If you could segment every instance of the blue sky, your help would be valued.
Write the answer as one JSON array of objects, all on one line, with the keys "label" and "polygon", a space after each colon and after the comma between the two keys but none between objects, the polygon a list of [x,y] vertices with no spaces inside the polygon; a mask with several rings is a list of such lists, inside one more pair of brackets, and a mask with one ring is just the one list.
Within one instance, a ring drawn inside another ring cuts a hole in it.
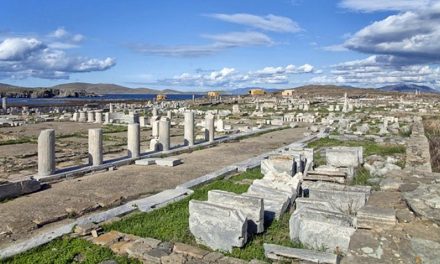
[{"label": "blue sky", "polygon": [[72,1],[2,0],[0,6],[0,82],[26,86],[48,86],[68,82],[114,83],[131,87],[174,88],[185,90],[208,90],[255,86],[284,88],[308,84],[333,84],[371,87],[404,82],[428,85],[439,88],[440,32],[440,6],[437,0],[344,0],[216,1],[205,0],[193,1],[150,1],[82,0]]}]

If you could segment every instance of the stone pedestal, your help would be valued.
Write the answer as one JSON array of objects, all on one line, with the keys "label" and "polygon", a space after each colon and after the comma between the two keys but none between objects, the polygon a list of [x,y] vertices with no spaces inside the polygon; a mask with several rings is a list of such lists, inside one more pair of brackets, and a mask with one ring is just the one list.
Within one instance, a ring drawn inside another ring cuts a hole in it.
[{"label": "stone pedestal", "polygon": [[89,147],[88,153],[89,165],[98,166],[96,165],[101,165],[103,162],[103,141],[102,130],[101,128],[98,128],[94,129],[89,129],[88,134],[88,149]]},{"label": "stone pedestal", "polygon": [[102,113],[101,111],[97,111],[95,114],[95,123],[101,124],[102,122]]},{"label": "stone pedestal", "polygon": [[168,151],[170,148],[170,121],[168,118],[164,117],[160,119],[159,124],[159,136],[160,150],[164,151]]},{"label": "stone pedestal", "polygon": [[184,145],[189,146],[193,146],[194,144],[194,112],[190,111],[184,113]]},{"label": "stone pedestal", "polygon": [[38,176],[42,177],[52,175],[55,171],[55,129],[47,129],[40,132],[38,139]]},{"label": "stone pedestal", "polygon": [[140,155],[140,128],[139,124],[135,123],[131,124],[128,124],[128,131],[127,142],[128,156],[132,158],[138,158]]},{"label": "stone pedestal", "polygon": [[93,123],[94,121],[94,112],[92,111],[88,111],[87,114],[87,122],[89,123]]},{"label": "stone pedestal", "polygon": [[215,141],[214,140],[214,135],[215,131],[214,124],[214,116],[212,115],[207,115],[205,118],[205,140],[211,142]]},{"label": "stone pedestal", "polygon": [[80,111],[79,113],[79,117],[78,121],[81,122],[86,122],[86,113],[84,111]]}]

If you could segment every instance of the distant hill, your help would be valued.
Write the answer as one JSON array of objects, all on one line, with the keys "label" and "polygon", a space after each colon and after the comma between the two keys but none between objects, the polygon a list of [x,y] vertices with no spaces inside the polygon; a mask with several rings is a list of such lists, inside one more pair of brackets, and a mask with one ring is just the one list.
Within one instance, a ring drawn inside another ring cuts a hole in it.
[{"label": "distant hill", "polygon": [[96,84],[90,83],[82,83],[78,82],[76,83],[69,83],[57,85],[49,87],[37,87],[33,88],[27,87],[23,87],[0,83],[0,93],[2,96],[15,97],[38,98],[63,97],[93,96],[109,94],[157,94],[161,93],[170,94],[180,94],[184,92],[169,89],[159,90],[147,88],[130,88],[113,84],[106,84],[100,83]]},{"label": "distant hill", "polygon": [[413,84],[395,84],[397,85],[392,85],[384,86],[378,89],[382,91],[394,92],[411,93],[415,93],[417,90],[421,93],[440,93],[440,91],[432,88],[428,86],[417,85]]},{"label": "distant hill", "polygon": [[279,92],[280,90],[281,89],[267,88],[251,87],[248,87],[244,88],[238,88],[230,90],[227,90],[223,91],[223,94],[230,95],[244,95],[248,94],[251,89],[260,89],[264,90],[268,93]]}]

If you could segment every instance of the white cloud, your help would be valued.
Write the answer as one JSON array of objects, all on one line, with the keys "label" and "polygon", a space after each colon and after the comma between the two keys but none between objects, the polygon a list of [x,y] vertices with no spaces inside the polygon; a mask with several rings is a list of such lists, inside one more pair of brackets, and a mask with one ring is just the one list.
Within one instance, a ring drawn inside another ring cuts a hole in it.
[{"label": "white cloud", "polygon": [[309,82],[314,83],[331,84],[359,85],[364,87],[388,85],[388,84],[409,83],[428,85],[436,87],[440,87],[440,67],[425,65],[396,65],[389,56],[378,55],[374,55],[365,59],[346,62],[332,66],[331,72],[320,76],[313,77]]},{"label": "white cloud", "polygon": [[409,11],[390,16],[380,21],[375,22],[358,31],[344,43],[344,47],[356,51],[372,54],[389,55],[395,63],[403,64],[440,63],[440,4],[431,5],[428,9]]},{"label": "white cloud", "polygon": [[339,5],[344,8],[350,9],[352,10],[365,12],[382,11],[399,11],[412,10],[422,8],[430,5],[437,1],[433,0],[342,0]]},{"label": "white cloud", "polygon": [[270,14],[266,16],[260,16],[244,13],[238,13],[234,14],[211,14],[207,16],[218,19],[224,21],[237,24],[244,25],[263,30],[277,32],[288,32],[292,33],[297,32],[302,30],[296,22],[291,19],[287,17],[277,16]]},{"label": "white cloud", "polygon": [[195,74],[185,73],[169,78],[159,80],[154,84],[183,86],[200,87],[220,87],[224,88],[237,87],[241,87],[247,85],[276,84],[285,84],[289,83],[289,79],[292,75],[299,74],[307,74],[314,73],[314,67],[309,64],[305,64],[301,66],[290,65],[275,67],[267,67],[255,71],[241,72],[233,68],[226,68],[216,71],[199,71]]},{"label": "white cloud", "polygon": [[203,35],[202,37],[213,41],[212,43],[203,45],[177,45],[173,46],[155,45],[145,44],[135,45],[131,47],[134,51],[146,54],[152,55],[176,57],[197,57],[211,55],[227,49],[240,47],[255,46],[269,46],[275,43],[265,34],[257,32],[229,32],[229,33],[210,35]]},{"label": "white cloud", "polygon": [[[107,70],[115,65],[115,60],[111,58],[100,59],[75,56],[70,56],[64,51],[60,49],[56,49],[45,43],[41,40],[35,38],[17,37],[4,39],[0,44],[0,68],[1,78],[22,78],[33,77],[49,79],[58,79],[63,78],[67,79],[71,73],[98,71]],[[60,36],[64,36],[62,31],[57,33]]]}]

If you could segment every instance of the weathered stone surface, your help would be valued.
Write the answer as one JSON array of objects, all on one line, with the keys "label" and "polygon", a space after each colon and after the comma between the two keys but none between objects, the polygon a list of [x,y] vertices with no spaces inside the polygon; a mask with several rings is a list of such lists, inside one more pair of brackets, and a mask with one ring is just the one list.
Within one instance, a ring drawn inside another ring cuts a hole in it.
[{"label": "weathered stone surface", "polygon": [[339,226],[344,227],[353,227],[354,223],[353,218],[349,216],[340,213],[328,211],[321,210],[305,207],[296,210],[291,216],[289,222],[290,238],[294,241],[298,241],[301,233],[300,226],[301,220],[311,220],[320,222]]},{"label": "weathered stone surface", "polygon": [[129,206],[133,206],[137,207],[139,211],[147,212],[155,208],[159,208],[164,206],[172,202],[180,200],[191,195],[194,191],[184,188],[173,189],[165,190],[161,192],[151,196],[134,201],[128,203]]},{"label": "weathered stone surface", "polygon": [[440,243],[428,240],[416,238],[412,238],[410,242],[411,242],[411,246],[412,248],[420,258],[421,262],[419,263],[439,263],[440,257]]},{"label": "weathered stone surface", "polygon": [[425,184],[420,184],[418,188],[411,192],[403,193],[403,196],[410,208],[418,215],[434,221],[439,224],[440,222],[440,183],[434,183],[429,185]]},{"label": "weathered stone surface", "polygon": [[353,185],[354,186],[348,185],[344,185],[326,182],[308,182],[302,184],[303,189],[306,188],[312,190],[317,189],[332,190],[343,191],[358,192],[365,193],[367,198],[368,199],[371,193],[371,186]]},{"label": "weathered stone surface", "polygon": [[237,209],[241,211],[248,219],[248,231],[251,233],[260,233],[264,231],[264,207],[262,198],[245,196],[229,192],[217,190],[213,190],[208,192],[208,201],[216,204]]},{"label": "weathered stone surface", "polygon": [[176,243],[174,246],[173,252],[189,256],[196,258],[201,259],[209,253],[209,251],[196,247],[189,245],[181,243]]},{"label": "weathered stone surface", "polygon": [[299,182],[294,183],[290,184],[287,182],[275,181],[264,178],[262,179],[258,179],[254,180],[252,185],[255,186],[260,186],[264,188],[270,188],[281,191],[289,195],[289,198],[294,200],[296,197],[298,192],[298,188]]},{"label": "weathered stone surface", "polygon": [[208,254],[204,256],[203,260],[209,263],[212,263],[224,257],[224,255],[218,252],[212,252],[208,253]]},{"label": "weathered stone surface", "polygon": [[152,165],[156,164],[156,159],[152,158],[147,158],[145,159],[140,159],[135,161],[136,166],[137,165],[140,165],[145,166]]},{"label": "weathered stone surface", "polygon": [[222,250],[231,252],[233,247],[242,247],[247,241],[247,219],[240,211],[230,208],[221,206],[207,202],[192,200],[189,203],[189,211],[190,215],[189,220],[189,227],[191,232],[195,237],[198,243],[203,244],[215,250]]},{"label": "weathered stone surface", "polygon": [[338,209],[333,207],[332,204],[328,201],[314,199],[308,198],[304,198],[300,197],[295,200],[297,210],[307,207],[308,208],[333,212],[340,212]]},{"label": "weathered stone surface", "polygon": [[306,249],[302,249],[286,247],[272,244],[268,244],[264,243],[265,256],[268,258],[274,260],[283,260],[287,259],[300,260],[316,263],[325,263],[334,264],[338,263],[338,256],[332,253],[320,252],[312,250]]},{"label": "weathered stone surface", "polygon": [[264,187],[259,186],[251,185],[248,190],[244,195],[262,198],[264,199],[264,207],[265,221],[271,221],[274,219],[278,219],[288,208],[290,204],[289,193],[281,192],[275,189]]},{"label": "weathered stone surface", "polygon": [[105,233],[100,236],[96,238],[92,239],[92,242],[98,245],[104,246],[108,246],[114,243],[119,241],[123,236],[123,234],[119,232],[115,231],[111,231],[106,233]]},{"label": "weathered stone surface", "polygon": [[218,260],[217,261],[218,264],[247,264],[247,262],[243,260],[231,257],[224,257]]},{"label": "weathered stone surface", "polygon": [[181,159],[169,157],[169,158],[156,159],[156,161],[155,161],[158,166],[162,166],[173,167],[178,165],[182,163]]},{"label": "weathered stone surface", "polygon": [[366,194],[362,192],[342,191],[333,190],[315,189],[310,189],[310,199],[316,199],[326,201],[330,203],[333,208],[337,208],[340,212],[348,214],[354,214],[362,207],[366,204],[367,199]]},{"label": "weathered stone surface", "polygon": [[327,148],[325,154],[326,152],[326,160],[327,164],[332,166],[339,167],[357,167],[363,163],[363,147],[333,147],[331,148]]},{"label": "weathered stone surface", "polygon": [[401,179],[399,178],[391,177],[387,177],[383,179],[382,179],[380,183],[380,189],[386,191],[397,191],[403,183]]},{"label": "weathered stone surface", "polygon": [[25,194],[30,193],[37,191],[41,189],[41,185],[40,182],[34,179],[30,178],[25,178],[27,179],[17,181],[9,182],[7,182],[0,184],[0,200],[17,197]]},{"label": "weathered stone surface", "polygon": [[264,176],[265,175],[272,173],[276,174],[281,173],[286,173],[292,177],[295,173],[295,162],[292,155],[273,155],[266,159],[261,161],[261,172]]},{"label": "weathered stone surface", "polygon": [[311,220],[307,219],[297,218],[298,223],[292,223],[292,226],[298,227],[299,232],[297,238],[294,238],[294,241],[302,243],[308,247],[319,250],[323,250],[327,252],[333,252],[338,251],[347,252],[350,242],[350,238],[356,230],[351,227],[340,226],[338,225]]},{"label": "weathered stone surface", "polygon": [[184,255],[180,254],[173,254],[175,253],[171,254],[170,255],[161,257],[161,263],[164,264],[183,264],[187,262],[187,258]]},{"label": "weathered stone surface", "polygon": [[359,210],[358,209],[357,216],[357,228],[365,228],[382,227],[380,228],[389,227],[393,227],[397,222],[394,208],[385,208],[369,206],[365,206]]}]

